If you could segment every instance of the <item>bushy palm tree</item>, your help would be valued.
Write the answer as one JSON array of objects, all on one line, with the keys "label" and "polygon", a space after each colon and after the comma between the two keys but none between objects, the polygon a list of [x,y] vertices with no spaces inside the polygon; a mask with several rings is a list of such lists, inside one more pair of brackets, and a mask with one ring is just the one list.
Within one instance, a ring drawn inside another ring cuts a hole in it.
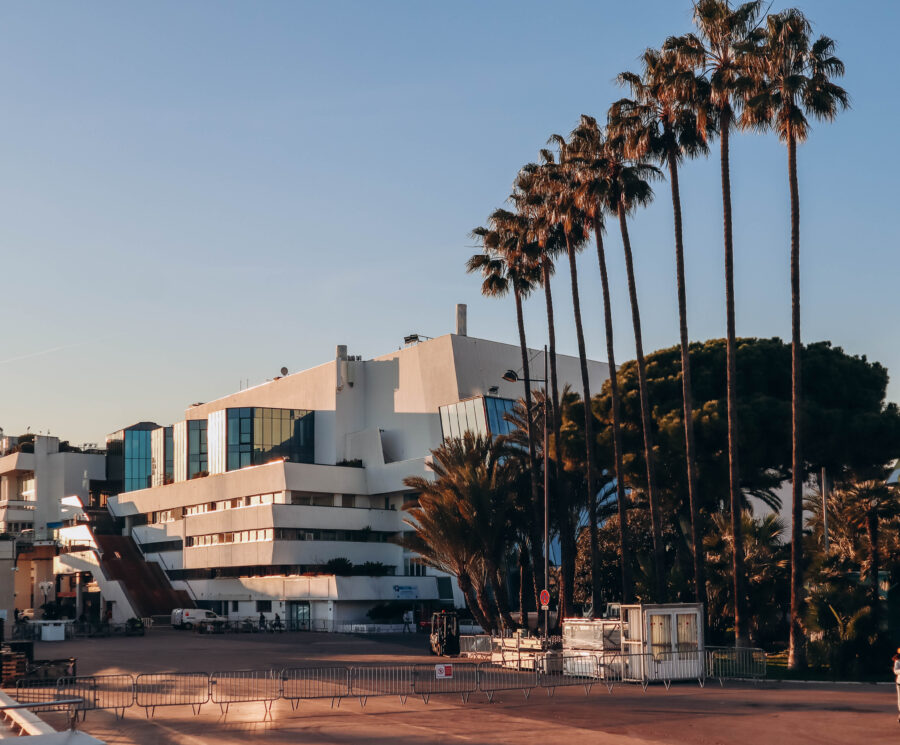
[{"label": "bushy palm tree", "polygon": [[746,646],[749,642],[747,620],[743,541],[740,532],[741,506],[736,383],[736,348],[732,216],[730,170],[730,136],[738,121],[742,92],[749,78],[740,50],[754,35],[762,8],[762,0],[753,0],[732,8],[730,0],[697,0],[694,4],[694,22],[698,33],[668,39],[664,48],[675,50],[681,59],[695,67],[709,84],[709,99],[697,107],[698,130],[706,132],[712,122],[719,134],[725,258],[726,314],[726,400],[729,462],[729,503],[734,544],[733,560],[735,638],[737,646]]},{"label": "bushy palm tree", "polygon": [[845,65],[834,55],[835,42],[822,35],[813,42],[810,23],[800,11],[792,9],[769,16],[758,44],[749,47],[745,57],[752,74],[752,85],[745,90],[745,105],[742,117],[744,124],[762,129],[772,128],[787,146],[791,213],[791,272],[792,384],[792,552],[790,664],[793,669],[804,667],[802,619],[803,609],[802,587],[803,583],[802,538],[803,486],[805,475],[802,457],[801,428],[801,369],[799,191],[797,176],[797,144],[806,140],[809,132],[808,115],[829,122],[850,103],[845,89],[832,82],[832,78],[843,75]]},{"label": "bushy palm tree", "polygon": [[[869,586],[869,601],[873,621],[878,624],[881,606],[878,582],[879,571],[882,565],[881,556],[887,552],[882,550],[882,544],[887,542],[883,536],[893,535],[895,543],[900,515],[900,496],[895,489],[886,485],[883,479],[851,480],[840,485],[829,494],[827,502],[829,530],[829,553],[848,561],[866,575]],[[808,524],[814,535],[821,535],[823,530],[821,498],[809,498],[804,503],[805,511],[811,514]]]},{"label": "bushy palm tree", "polygon": [[[540,527],[543,501],[541,494],[536,457],[535,433],[533,423],[530,365],[524,324],[523,303],[533,290],[540,277],[532,231],[526,216],[499,209],[490,214],[489,227],[479,227],[472,232],[472,236],[482,241],[483,252],[472,256],[467,263],[467,272],[479,272],[482,276],[482,294],[493,297],[501,297],[511,290],[515,303],[527,411],[526,422],[528,441],[529,464],[528,468],[534,518],[530,523],[530,554],[535,568],[541,564],[543,553]],[[534,571],[534,590],[536,601],[541,589],[537,571]]]},{"label": "bushy palm tree", "polygon": [[[782,615],[787,587],[788,558],[783,539],[786,529],[778,514],[770,513],[761,518],[755,518],[747,511],[742,511],[741,530],[745,538],[747,587],[755,612],[750,622],[748,631],[754,645],[770,641],[760,637],[764,630],[777,628]],[[733,596],[734,584],[730,576],[734,568],[731,554],[733,550],[732,529],[730,517],[717,512],[712,518],[711,529],[704,540],[709,560],[709,597],[711,626],[720,633],[726,632],[723,625],[734,605]]]},{"label": "bushy palm tree", "polygon": [[619,74],[618,83],[629,86],[632,98],[615,102],[610,112],[610,129],[614,136],[623,139],[625,156],[641,159],[652,158],[668,168],[673,207],[682,376],[682,390],[687,482],[690,512],[695,595],[697,601],[706,605],[706,587],[696,475],[693,413],[681,205],[679,182],[679,165],[685,157],[695,157],[707,152],[706,138],[708,133],[698,129],[697,111],[708,96],[708,83],[696,76],[691,66],[680,60],[674,51],[647,49],[642,57],[643,69],[640,75],[630,72]]},{"label": "bushy palm tree", "polygon": [[486,629],[494,627],[494,616],[485,585],[490,587],[504,624],[510,627],[515,625],[510,615],[501,573],[504,560],[515,536],[515,486],[518,470],[503,439],[466,433],[460,438],[450,438],[432,451],[434,480],[418,477],[404,478],[404,484],[418,493],[418,502],[408,507],[409,517],[403,520],[414,530],[400,538],[401,545],[418,553],[423,563],[457,575],[460,590],[467,596],[470,589],[474,588],[483,620],[476,618]]}]

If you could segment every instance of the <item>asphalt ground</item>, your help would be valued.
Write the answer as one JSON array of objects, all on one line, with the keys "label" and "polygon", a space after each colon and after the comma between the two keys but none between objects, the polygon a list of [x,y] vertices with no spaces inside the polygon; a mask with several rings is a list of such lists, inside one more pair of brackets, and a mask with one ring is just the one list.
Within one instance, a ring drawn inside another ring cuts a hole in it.
[{"label": "asphalt ground", "polygon": [[[160,707],[150,719],[141,708],[131,707],[120,721],[111,712],[91,711],[78,727],[106,742],[128,744],[285,743],[407,745],[438,743],[545,745],[552,743],[637,745],[641,743],[716,745],[887,743],[900,743],[896,693],[893,686],[770,683],[754,685],[708,681],[703,690],[695,683],[674,684],[668,691],[661,685],[652,685],[644,693],[639,685],[619,684],[609,693],[604,685],[595,686],[587,697],[581,687],[557,688],[553,697],[537,688],[527,700],[521,691],[498,692],[489,704],[483,694],[473,694],[467,704],[452,695],[432,696],[428,704],[411,696],[403,705],[397,697],[370,697],[363,708],[356,699],[345,699],[333,709],[330,700],[305,701],[294,711],[288,701],[277,700],[267,721],[263,703],[232,704],[225,716],[215,704],[205,704],[196,717],[189,706]],[[427,652],[425,635],[370,637],[307,633],[202,636],[188,632],[153,630],[143,637],[121,637],[36,644],[36,659],[78,657],[78,675],[252,669],[342,664],[436,662]],[[49,713],[42,716],[60,729],[65,725],[63,715]]]}]

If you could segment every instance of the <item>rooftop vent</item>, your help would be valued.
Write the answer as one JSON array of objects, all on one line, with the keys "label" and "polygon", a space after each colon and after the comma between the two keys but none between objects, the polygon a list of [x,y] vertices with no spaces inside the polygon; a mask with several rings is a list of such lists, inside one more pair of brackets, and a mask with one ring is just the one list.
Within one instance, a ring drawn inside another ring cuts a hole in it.
[{"label": "rooftop vent", "polygon": [[460,336],[467,336],[467,304],[456,304],[456,334]]}]

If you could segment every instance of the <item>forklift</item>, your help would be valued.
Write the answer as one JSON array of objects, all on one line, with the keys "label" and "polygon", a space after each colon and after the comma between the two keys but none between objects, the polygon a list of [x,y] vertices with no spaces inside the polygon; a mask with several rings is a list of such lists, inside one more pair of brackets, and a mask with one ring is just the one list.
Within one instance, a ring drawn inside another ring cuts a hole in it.
[{"label": "forklift", "polygon": [[441,611],[432,613],[430,640],[430,646],[432,654],[440,656],[456,656],[460,653],[459,624],[457,614],[453,611]]}]

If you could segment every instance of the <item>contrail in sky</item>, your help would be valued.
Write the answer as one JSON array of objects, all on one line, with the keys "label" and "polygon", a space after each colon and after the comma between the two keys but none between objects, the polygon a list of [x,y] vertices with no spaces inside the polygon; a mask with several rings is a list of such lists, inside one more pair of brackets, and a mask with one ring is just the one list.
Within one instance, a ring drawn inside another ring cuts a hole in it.
[{"label": "contrail in sky", "polygon": [[97,343],[123,335],[120,333],[92,340],[87,340],[54,347],[40,351],[30,353],[2,360],[0,360],[0,365],[32,358],[54,353],[60,351],[74,348],[86,345],[92,343]]}]

